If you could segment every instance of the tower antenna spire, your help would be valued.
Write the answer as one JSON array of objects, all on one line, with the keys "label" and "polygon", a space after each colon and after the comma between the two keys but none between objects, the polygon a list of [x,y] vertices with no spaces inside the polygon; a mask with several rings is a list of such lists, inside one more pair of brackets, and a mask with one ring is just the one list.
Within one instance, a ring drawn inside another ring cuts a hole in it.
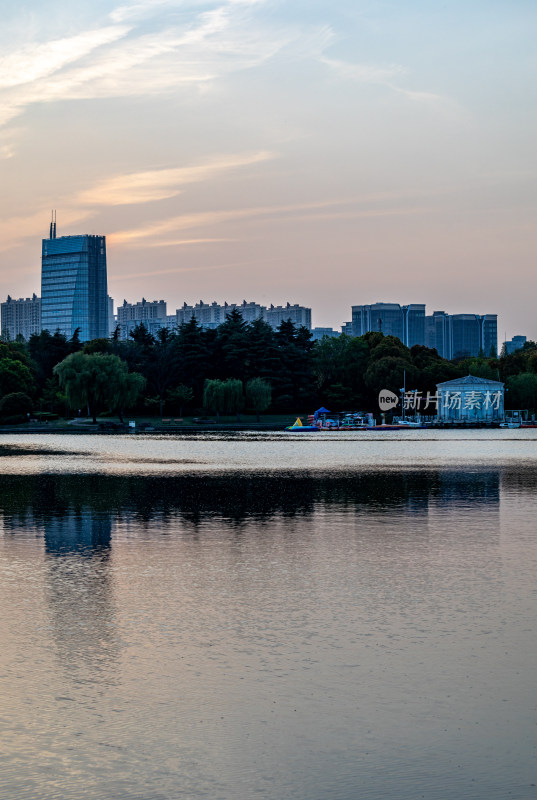
[{"label": "tower antenna spire", "polygon": [[52,210],[51,215],[50,231],[49,236],[50,239],[56,239],[56,210]]}]

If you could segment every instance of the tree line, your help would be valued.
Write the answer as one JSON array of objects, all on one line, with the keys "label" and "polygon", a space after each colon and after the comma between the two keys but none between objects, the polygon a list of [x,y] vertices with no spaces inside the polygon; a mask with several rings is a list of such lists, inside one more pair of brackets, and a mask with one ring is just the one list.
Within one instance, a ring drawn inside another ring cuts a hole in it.
[{"label": "tree line", "polygon": [[305,413],[322,404],[333,410],[376,411],[379,391],[386,389],[399,393],[404,381],[407,389],[435,393],[437,383],[469,374],[506,382],[506,407],[537,410],[537,343],[529,342],[514,354],[446,361],[434,350],[418,345],[408,348],[397,338],[373,331],[360,337],[341,336],[313,342],[309,331],[285,320],[276,331],[261,319],[246,323],[236,308],[217,329],[203,329],[194,318],[172,330],[163,328],[153,337],[142,323],[136,326],[126,341],[119,338],[119,329],[109,338],[81,343],[77,333],[69,339],[57,332],[42,331],[26,340],[0,341],[0,419],[18,422],[29,414],[47,416],[87,413],[94,417],[104,411],[121,415],[127,411],[143,415],[199,413],[221,414],[262,413]]}]

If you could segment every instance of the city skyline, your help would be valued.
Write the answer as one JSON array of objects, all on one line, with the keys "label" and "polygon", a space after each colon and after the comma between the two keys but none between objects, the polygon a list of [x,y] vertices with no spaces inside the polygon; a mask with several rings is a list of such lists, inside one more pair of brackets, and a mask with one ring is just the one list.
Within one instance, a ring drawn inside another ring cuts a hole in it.
[{"label": "city skyline", "polygon": [[144,296],[165,297],[171,308],[203,297],[219,302],[246,297],[260,303],[299,303],[314,309],[314,325],[340,328],[354,303],[426,301],[428,308],[499,316],[499,342],[521,333],[537,340],[537,321],[533,306],[535,235],[534,165],[537,9],[530,2],[425,4],[416,0],[401,5],[344,0],[340,3],[246,0],[141,2],[122,5],[103,0],[91,5],[54,0],[45,8],[31,0],[24,7],[8,9],[2,23],[3,77],[0,81],[0,160],[4,187],[0,228],[0,295],[29,296],[39,288],[39,242],[46,235],[51,208],[58,209],[58,235],[107,234],[110,296],[136,301]]}]

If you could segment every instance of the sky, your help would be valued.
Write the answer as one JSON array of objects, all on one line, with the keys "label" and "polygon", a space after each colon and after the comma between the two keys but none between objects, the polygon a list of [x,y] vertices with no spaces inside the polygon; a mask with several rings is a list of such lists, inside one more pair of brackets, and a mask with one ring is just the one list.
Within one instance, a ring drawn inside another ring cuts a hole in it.
[{"label": "sky", "polygon": [[185,302],[297,303],[312,307],[313,325],[337,327],[351,318],[351,305],[376,302],[427,303],[427,313],[498,313],[499,340],[520,333],[537,340],[536,281],[537,4],[532,0],[207,0],[144,0],[123,4],[105,0],[3,0],[0,36],[0,297],[40,293],[41,238],[47,237],[52,208],[56,209],[58,235],[93,233],[107,236],[109,292],[116,302],[165,299],[170,313]]}]

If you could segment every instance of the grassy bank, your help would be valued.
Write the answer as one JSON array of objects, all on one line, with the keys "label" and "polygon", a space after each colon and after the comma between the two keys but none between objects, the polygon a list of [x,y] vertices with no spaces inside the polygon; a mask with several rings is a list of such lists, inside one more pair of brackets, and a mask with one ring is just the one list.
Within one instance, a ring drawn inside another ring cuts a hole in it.
[{"label": "grassy bank", "polygon": [[[63,432],[75,433],[92,432],[122,432],[129,431],[140,432],[153,430],[158,432],[175,431],[244,430],[282,430],[296,420],[300,415],[305,422],[307,414],[271,414],[261,415],[258,423],[255,415],[241,414],[238,421],[236,416],[221,416],[219,422],[215,416],[199,417],[188,416],[181,418],[177,417],[125,416],[123,426],[117,416],[98,417],[96,426],[90,418],[61,419],[44,422],[29,422],[17,425],[0,425],[0,432],[40,432],[44,433]],[[128,426],[131,421],[135,423],[134,429]]]}]

